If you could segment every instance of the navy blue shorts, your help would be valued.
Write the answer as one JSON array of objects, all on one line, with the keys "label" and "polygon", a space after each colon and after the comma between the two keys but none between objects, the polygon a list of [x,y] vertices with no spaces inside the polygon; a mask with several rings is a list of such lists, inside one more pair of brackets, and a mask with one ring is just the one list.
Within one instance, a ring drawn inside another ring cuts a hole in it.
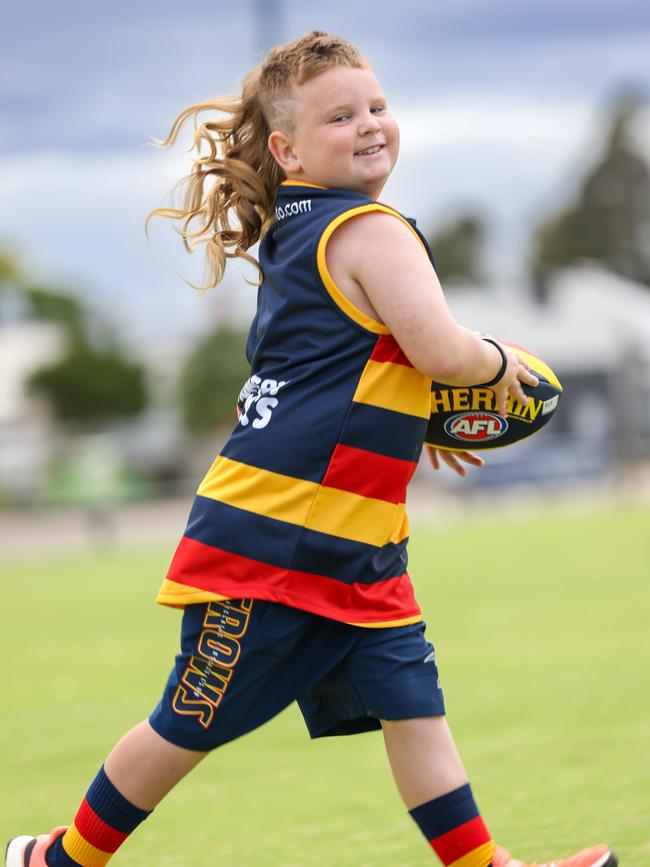
[{"label": "navy blue shorts", "polygon": [[264,724],[296,699],[312,737],[351,734],[380,728],[380,719],[393,720],[445,714],[433,647],[424,637],[425,623],[387,628],[367,628],[348,625],[301,610],[262,600],[242,599],[191,605],[184,610],[179,654],[161,700],[149,720],[152,726],[164,739],[187,749],[208,751]]}]

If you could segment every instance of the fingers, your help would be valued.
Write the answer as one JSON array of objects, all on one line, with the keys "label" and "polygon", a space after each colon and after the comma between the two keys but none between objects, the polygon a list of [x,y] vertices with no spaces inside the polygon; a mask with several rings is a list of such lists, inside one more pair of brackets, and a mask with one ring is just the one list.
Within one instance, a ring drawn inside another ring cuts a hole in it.
[{"label": "fingers", "polygon": [[516,356],[518,363],[516,371],[516,378],[509,388],[509,392],[514,398],[517,401],[525,406],[529,401],[529,396],[523,391],[523,384],[535,387],[540,384],[537,376],[530,371],[529,365],[518,356]]},{"label": "fingers", "polygon": [[524,405],[524,406],[528,404],[529,398],[524,391],[521,384],[520,380],[515,380],[508,390],[510,395],[518,402]]},{"label": "fingers", "polygon": [[530,372],[529,368],[527,368],[522,372],[520,372],[518,377],[519,381],[523,382],[534,387],[539,386],[539,379],[534,373]]},{"label": "fingers", "polygon": [[476,467],[480,467],[484,466],[484,460],[479,456],[467,451],[441,451],[441,456],[446,465],[458,475],[465,478],[467,474],[467,469],[462,465],[461,461],[471,464]]},{"label": "fingers", "polygon": [[466,462],[476,467],[483,467],[485,464],[485,460],[478,454],[473,452],[467,451],[461,451],[454,453],[457,457]]},{"label": "fingers", "polygon": [[530,371],[530,367],[528,363],[517,354],[513,353],[516,363],[516,368],[515,373],[517,381],[536,387],[539,383],[538,377]]},{"label": "fingers", "polygon": [[462,461],[480,469],[485,463],[483,458],[477,454],[467,451],[452,451],[444,449],[439,450],[428,446],[430,460],[435,470],[440,470],[440,459],[452,470],[462,477],[467,476],[467,471],[461,462]]},{"label": "fingers", "polygon": [[457,458],[456,453],[447,451],[441,451],[441,457],[446,465],[460,476],[465,478],[467,471]]},{"label": "fingers", "polygon": [[509,389],[495,389],[495,398],[496,412],[504,418],[507,416],[507,409],[509,393]]},{"label": "fingers", "polygon": [[507,417],[507,411],[509,398],[524,405],[528,405],[529,399],[523,389],[523,384],[535,387],[540,383],[537,376],[531,372],[528,363],[515,352],[509,352],[509,361],[506,373],[498,386],[494,388],[496,408],[497,413],[503,417]]}]

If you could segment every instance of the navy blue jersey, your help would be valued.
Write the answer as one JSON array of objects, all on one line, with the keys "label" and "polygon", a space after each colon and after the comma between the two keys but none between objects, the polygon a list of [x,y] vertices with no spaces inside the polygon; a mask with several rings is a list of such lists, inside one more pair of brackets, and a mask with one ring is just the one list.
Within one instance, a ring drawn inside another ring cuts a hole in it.
[{"label": "navy blue jersey", "polygon": [[406,489],[418,460],[430,413],[431,380],[412,367],[386,326],[355,307],[337,287],[326,267],[326,245],[341,222],[381,210],[417,229],[397,212],[358,193],[286,180],[278,191],[275,224],[261,242],[259,256],[264,276],[246,348],[252,371],[239,396],[239,423],[198,489],[188,525],[157,600],[174,606],[225,598],[258,598],[279,602],[346,622],[372,626],[414,623],[421,617],[407,572],[408,519],[405,511]]}]

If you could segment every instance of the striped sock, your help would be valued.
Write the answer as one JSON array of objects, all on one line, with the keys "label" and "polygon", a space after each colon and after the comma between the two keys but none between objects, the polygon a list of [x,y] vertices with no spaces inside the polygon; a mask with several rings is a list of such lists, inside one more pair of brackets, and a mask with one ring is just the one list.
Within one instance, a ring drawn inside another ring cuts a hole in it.
[{"label": "striped sock", "polygon": [[489,867],[494,853],[495,845],[478,810],[469,783],[451,792],[421,805],[411,810],[410,814],[442,862],[447,867]]},{"label": "striped sock", "polygon": [[130,834],[150,813],[140,809],[127,800],[110,781],[102,766],[86,795],[75,817],[74,822],[68,829],[63,836],[58,838],[47,851],[45,859],[48,867],[103,867]]}]

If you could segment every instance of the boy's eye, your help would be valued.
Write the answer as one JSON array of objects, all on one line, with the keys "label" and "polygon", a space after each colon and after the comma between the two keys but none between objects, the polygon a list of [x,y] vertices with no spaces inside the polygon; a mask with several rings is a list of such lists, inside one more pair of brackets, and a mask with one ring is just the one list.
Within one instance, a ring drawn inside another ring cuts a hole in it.
[{"label": "boy's eye", "polygon": [[332,122],[336,122],[348,119],[349,115],[345,114],[339,114],[341,115],[337,115],[332,118]]},{"label": "boy's eye", "polygon": [[376,113],[378,113],[386,110],[386,106],[382,105],[378,105],[371,108],[371,112]]}]

